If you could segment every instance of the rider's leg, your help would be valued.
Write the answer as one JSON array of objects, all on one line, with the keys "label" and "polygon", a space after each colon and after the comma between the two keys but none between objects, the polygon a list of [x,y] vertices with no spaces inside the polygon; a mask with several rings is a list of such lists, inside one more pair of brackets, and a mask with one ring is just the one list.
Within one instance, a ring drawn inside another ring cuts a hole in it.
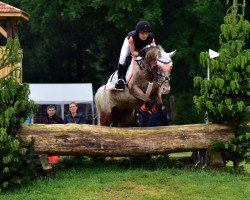
[{"label": "rider's leg", "polygon": [[127,37],[124,39],[123,45],[121,49],[119,60],[119,64],[120,64],[124,65],[126,61],[127,56],[130,54],[130,45],[128,40]]},{"label": "rider's leg", "polygon": [[125,68],[125,63],[126,59],[130,52],[130,47],[129,42],[127,38],[127,36],[124,40],[122,48],[120,54],[119,62],[118,67],[118,81],[115,86],[118,89],[122,89],[124,88],[125,80],[125,73],[126,75]]},{"label": "rider's leg", "polygon": [[123,79],[126,81],[124,82],[128,81],[126,79],[126,74],[129,67],[131,63],[132,59],[132,58],[131,54],[129,54],[126,59],[125,64],[124,71],[123,72],[123,77],[124,75]]},{"label": "rider's leg", "polygon": [[118,67],[118,81],[120,79],[124,79],[124,75],[125,65],[124,64],[120,64],[119,62]]},{"label": "rider's leg", "polygon": [[120,64],[118,66],[118,81],[115,85],[116,88],[119,89],[124,89],[125,84],[124,75],[124,70],[125,66]]}]

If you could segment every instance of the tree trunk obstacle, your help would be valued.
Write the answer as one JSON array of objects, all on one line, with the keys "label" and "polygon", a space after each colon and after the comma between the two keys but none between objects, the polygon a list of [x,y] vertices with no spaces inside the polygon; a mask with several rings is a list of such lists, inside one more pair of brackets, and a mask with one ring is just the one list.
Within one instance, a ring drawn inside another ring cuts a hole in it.
[{"label": "tree trunk obstacle", "polygon": [[142,128],[137,127],[125,128],[108,127],[83,124],[64,124],[47,125],[41,124],[34,124],[30,125],[24,125],[22,129],[18,132],[19,136],[28,140],[35,139],[35,148],[34,150],[36,154],[65,155],[107,156],[133,156],[156,155],[160,155],[177,152],[181,152],[202,150],[206,149],[216,140],[224,142],[228,141],[234,137],[234,133],[228,126],[220,124],[207,124],[179,125]]}]

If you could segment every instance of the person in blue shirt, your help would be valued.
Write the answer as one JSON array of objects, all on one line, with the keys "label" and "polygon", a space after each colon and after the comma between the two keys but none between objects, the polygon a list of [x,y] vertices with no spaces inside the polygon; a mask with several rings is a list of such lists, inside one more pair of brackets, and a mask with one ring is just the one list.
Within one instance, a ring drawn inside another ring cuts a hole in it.
[{"label": "person in blue shirt", "polygon": [[85,117],[81,114],[80,114],[77,112],[78,108],[78,106],[76,102],[71,102],[69,105],[69,114],[65,116],[64,122],[65,124],[69,123],[84,124],[86,123],[86,121]]}]

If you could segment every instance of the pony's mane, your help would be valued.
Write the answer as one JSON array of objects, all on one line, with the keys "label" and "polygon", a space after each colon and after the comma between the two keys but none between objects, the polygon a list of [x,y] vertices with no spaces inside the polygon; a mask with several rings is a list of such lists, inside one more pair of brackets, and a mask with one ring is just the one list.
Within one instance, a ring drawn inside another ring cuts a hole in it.
[{"label": "pony's mane", "polygon": [[150,66],[154,65],[154,61],[156,63],[158,55],[162,49],[163,48],[159,45],[153,46],[151,45],[147,50],[145,58],[146,60],[150,65]]},{"label": "pony's mane", "polygon": [[157,46],[152,46],[148,47],[145,58],[146,62],[148,63],[150,67],[153,67],[159,64],[156,63],[159,61],[163,63],[170,63],[171,61],[171,56],[166,52],[164,50],[160,45],[155,45]]}]

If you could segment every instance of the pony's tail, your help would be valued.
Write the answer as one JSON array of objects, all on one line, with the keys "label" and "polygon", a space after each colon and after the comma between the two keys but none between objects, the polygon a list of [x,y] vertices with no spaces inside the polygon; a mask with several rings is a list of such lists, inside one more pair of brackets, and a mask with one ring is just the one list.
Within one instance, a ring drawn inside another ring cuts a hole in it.
[{"label": "pony's tail", "polygon": [[101,86],[97,91],[95,95],[95,102],[97,111],[97,115],[98,125],[100,125],[100,114],[102,110],[102,101],[104,101],[103,97],[103,93],[105,89],[105,86]]}]

